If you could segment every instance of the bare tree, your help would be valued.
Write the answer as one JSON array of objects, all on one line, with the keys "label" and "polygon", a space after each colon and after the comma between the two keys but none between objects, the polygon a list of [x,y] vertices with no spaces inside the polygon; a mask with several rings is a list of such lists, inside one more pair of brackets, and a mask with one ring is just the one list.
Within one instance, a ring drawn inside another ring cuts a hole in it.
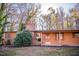
[{"label": "bare tree", "polygon": [[64,9],[65,8],[61,7],[59,9],[60,15],[59,13],[61,24],[62,22],[61,27],[62,25],[62,30],[64,29],[64,25],[63,27],[64,23],[63,25],[64,21],[64,17],[65,13],[64,14]]},{"label": "bare tree", "polygon": [[11,31],[14,31],[14,27],[17,25],[15,24],[20,24],[15,28],[18,29],[19,30],[22,24],[21,23],[25,24],[26,26],[27,24],[31,19],[34,23],[35,18],[37,15],[38,13],[39,15],[39,11],[38,11],[40,8],[40,4],[28,3],[21,3],[19,4],[13,3],[11,4],[7,4],[7,12],[9,13],[8,17],[10,18],[10,25]]},{"label": "bare tree", "polygon": [[79,27],[77,27],[77,25],[79,21],[78,22],[79,17],[79,13],[78,6],[76,4],[77,8],[75,7],[70,10],[70,17],[75,20],[74,21],[76,24],[76,26],[75,26],[77,30]]},{"label": "bare tree", "polygon": [[27,9],[27,11],[25,11],[27,17],[25,22],[26,26],[26,28],[29,21],[35,22],[35,19],[40,12],[39,13],[40,5],[41,4],[30,4],[30,8]]}]

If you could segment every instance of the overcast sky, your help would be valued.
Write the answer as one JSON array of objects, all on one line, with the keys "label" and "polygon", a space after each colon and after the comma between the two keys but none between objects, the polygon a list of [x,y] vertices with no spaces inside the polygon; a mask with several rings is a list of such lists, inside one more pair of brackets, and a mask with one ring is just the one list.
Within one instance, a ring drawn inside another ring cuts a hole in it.
[{"label": "overcast sky", "polygon": [[50,12],[46,10],[50,7],[53,7],[55,9],[61,7],[63,7],[65,12],[68,12],[69,9],[73,7],[74,7],[75,3],[43,3],[42,2],[41,7],[42,14],[48,14]]}]

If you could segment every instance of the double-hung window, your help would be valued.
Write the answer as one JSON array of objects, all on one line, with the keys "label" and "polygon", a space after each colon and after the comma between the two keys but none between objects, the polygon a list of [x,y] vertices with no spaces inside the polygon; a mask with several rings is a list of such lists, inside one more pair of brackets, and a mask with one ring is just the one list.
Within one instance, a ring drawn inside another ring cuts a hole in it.
[{"label": "double-hung window", "polygon": [[64,33],[56,33],[56,39],[58,40],[62,40],[64,35]]}]

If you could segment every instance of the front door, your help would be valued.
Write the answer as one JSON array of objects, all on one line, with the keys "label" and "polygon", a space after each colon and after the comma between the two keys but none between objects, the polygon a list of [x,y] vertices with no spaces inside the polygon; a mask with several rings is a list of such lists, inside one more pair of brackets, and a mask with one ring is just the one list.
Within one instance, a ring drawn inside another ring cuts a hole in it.
[{"label": "front door", "polygon": [[34,33],[33,38],[33,45],[41,45],[41,38],[40,33]]}]

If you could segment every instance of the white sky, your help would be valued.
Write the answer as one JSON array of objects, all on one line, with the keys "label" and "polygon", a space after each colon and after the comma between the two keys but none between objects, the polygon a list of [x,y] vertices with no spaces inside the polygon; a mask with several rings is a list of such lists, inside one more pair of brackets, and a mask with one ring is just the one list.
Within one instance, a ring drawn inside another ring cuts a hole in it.
[{"label": "white sky", "polygon": [[64,12],[68,13],[68,10],[73,7],[74,7],[75,3],[74,4],[72,3],[57,3],[59,4],[55,3],[41,3],[41,10],[42,12],[40,13],[44,14],[48,14],[50,12],[48,11],[47,11],[49,7],[53,7],[53,9],[60,8],[58,7],[63,7],[64,8]]},{"label": "white sky", "polygon": [[41,11],[42,9],[42,14],[48,14],[50,12],[48,11],[47,11],[49,7],[53,7],[55,10],[58,6],[56,4],[46,3],[42,3],[41,6],[42,4]]},{"label": "white sky", "polygon": [[[71,3],[41,3],[41,7],[40,11],[41,9],[41,14],[45,14],[43,15],[48,14],[51,12],[47,10],[49,9],[47,8],[51,7],[56,10],[57,8],[62,7],[64,8],[64,13],[70,13],[68,12],[69,10],[69,9],[73,8],[75,4]],[[37,28],[35,29],[39,29],[38,30],[43,28],[39,25],[40,23],[41,22],[37,21],[38,23],[37,24]],[[45,25],[47,24],[42,24]]]}]

